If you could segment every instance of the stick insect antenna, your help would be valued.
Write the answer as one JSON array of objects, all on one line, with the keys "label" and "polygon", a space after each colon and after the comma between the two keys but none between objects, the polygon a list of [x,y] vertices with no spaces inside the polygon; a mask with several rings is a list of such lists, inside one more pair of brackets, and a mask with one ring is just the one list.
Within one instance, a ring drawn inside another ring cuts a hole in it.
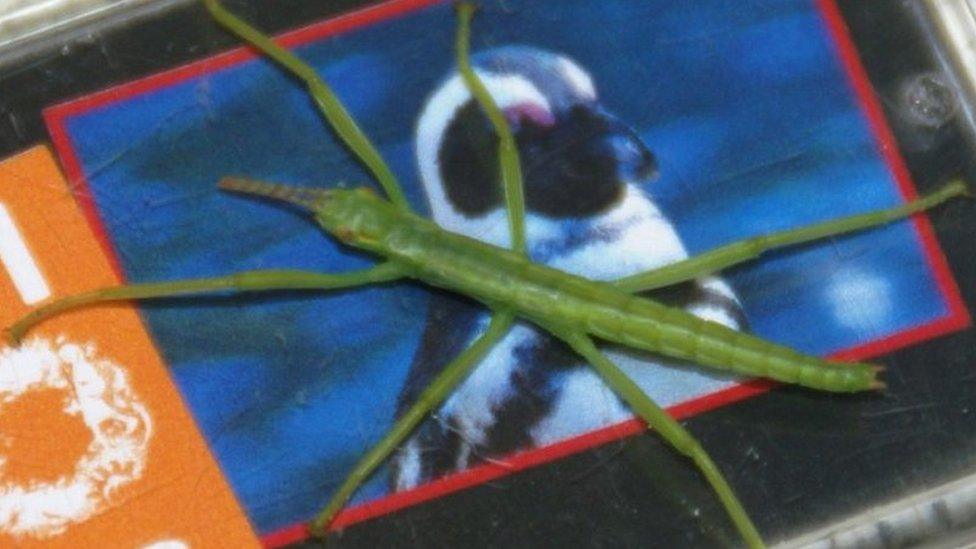
[{"label": "stick insect antenna", "polygon": [[218,184],[218,188],[225,191],[264,198],[289,203],[305,209],[314,211],[322,202],[329,198],[329,190],[284,185],[244,178],[234,177],[225,177]]}]

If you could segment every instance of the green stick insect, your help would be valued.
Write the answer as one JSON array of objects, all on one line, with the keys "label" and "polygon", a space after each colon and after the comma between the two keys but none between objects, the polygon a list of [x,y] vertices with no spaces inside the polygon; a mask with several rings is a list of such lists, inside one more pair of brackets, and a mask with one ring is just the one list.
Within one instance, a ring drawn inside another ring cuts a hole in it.
[{"label": "green stick insect", "polygon": [[306,209],[323,229],[344,243],[384,258],[378,265],[364,270],[335,274],[287,270],[240,272],[222,277],[127,285],[101,289],[54,301],[33,311],[7,329],[10,339],[17,343],[32,326],[63,311],[96,303],[193,295],[219,291],[332,290],[408,278],[470,296],[493,311],[488,330],[446,367],[374,448],[364,456],[311,525],[312,533],[321,537],[358,486],[373,473],[455,388],[520,318],[548,331],[586,359],[637,415],[681,453],[692,459],[720,500],[744,541],[751,547],[763,547],[763,540],[723,475],[693,436],[654,402],[601,351],[594,340],[614,343],[748,376],[767,378],[823,391],[850,392],[883,390],[879,366],[862,363],[831,363],[697,317],[680,309],[667,307],[635,294],[703,276],[759,257],[764,251],[882,225],[909,216],[969,192],[962,182],[951,183],[935,193],[896,208],[880,210],[737,242],[668,266],[611,282],[594,281],[534,263],[526,257],[525,213],[519,155],[506,119],[469,63],[470,22],[475,9],[469,3],[458,4],[457,62],[465,83],[492,124],[499,138],[499,161],[512,245],[507,250],[446,231],[412,212],[393,173],[325,82],[306,64],[212,0],[204,4],[218,22],[302,80],[331,127],[373,175],[387,195],[387,200],[364,188],[327,190],[289,187],[235,177],[225,178],[218,185],[223,190],[284,201]]}]

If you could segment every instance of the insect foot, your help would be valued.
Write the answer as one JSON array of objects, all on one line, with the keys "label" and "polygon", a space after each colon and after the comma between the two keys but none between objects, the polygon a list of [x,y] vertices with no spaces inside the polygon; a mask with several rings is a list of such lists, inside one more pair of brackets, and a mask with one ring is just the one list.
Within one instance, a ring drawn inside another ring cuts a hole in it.
[{"label": "insect foot", "polygon": [[950,188],[955,188],[958,195],[965,198],[970,199],[976,198],[972,189],[967,183],[961,180],[956,180],[949,184]]},{"label": "insect foot", "polygon": [[14,348],[18,348],[22,341],[26,331],[26,327],[22,326],[22,322],[18,322],[10,326],[3,328],[2,333],[3,335],[2,342]]}]

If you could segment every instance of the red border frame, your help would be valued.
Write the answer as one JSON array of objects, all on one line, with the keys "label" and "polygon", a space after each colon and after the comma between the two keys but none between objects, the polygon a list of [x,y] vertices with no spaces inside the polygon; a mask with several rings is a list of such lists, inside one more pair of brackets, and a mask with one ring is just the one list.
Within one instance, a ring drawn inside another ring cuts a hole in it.
[{"label": "red border frame", "polygon": [[[633,419],[548,446],[513,455],[503,463],[485,464],[438,480],[412,490],[395,494],[345,510],[337,516],[331,528],[338,529],[495,479],[643,431],[643,421]],[[52,140],[63,162],[69,181],[80,188],[89,186],[66,128],[66,118],[122,100],[174,85],[192,78],[241,64],[258,56],[249,47],[241,47],[216,56],[117,86],[45,109],[44,115]],[[941,319],[833,354],[831,358],[849,360],[860,359],[885,353],[970,326],[971,318],[927,217],[917,214],[912,220],[929,266],[948,307],[948,314]],[[903,198],[909,200],[917,196],[914,184],[849,34],[835,0],[814,0],[825,22],[861,107],[866,115],[880,153],[887,164]],[[446,0],[390,0],[382,3],[282,35],[277,41],[284,46],[293,47],[319,39],[347,32],[439,3]],[[763,393],[775,386],[771,381],[753,380],[673,406],[668,410],[677,418],[684,418]],[[122,278],[122,272],[106,231],[89,193],[76,194],[87,218],[117,274]],[[264,535],[261,540],[267,547],[278,547],[308,538],[307,525],[298,524]]]}]

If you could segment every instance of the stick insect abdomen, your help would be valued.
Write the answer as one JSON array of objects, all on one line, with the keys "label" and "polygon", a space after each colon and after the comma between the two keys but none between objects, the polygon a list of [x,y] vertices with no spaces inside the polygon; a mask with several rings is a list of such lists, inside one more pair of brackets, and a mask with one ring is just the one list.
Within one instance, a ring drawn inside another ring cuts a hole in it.
[{"label": "stick insect abdomen", "polygon": [[682,310],[664,306],[649,299],[633,296],[619,334],[606,333],[600,330],[591,330],[591,334],[601,338],[713,367],[745,375],[767,378],[816,389],[837,392],[852,392],[877,389],[883,386],[876,378],[880,367],[861,363],[835,364],[788,348],[695,316]]},{"label": "stick insect abdomen", "polygon": [[584,333],[619,344],[746,375],[768,378],[821,390],[849,392],[877,389],[883,385],[876,379],[879,369],[873,365],[857,363],[834,364],[702,319],[684,311],[621,291],[608,283],[590,280],[534,263],[523,255],[440,229],[430,221],[395,209],[392,205],[369,193],[337,191],[337,199],[317,212],[324,227],[351,244],[386,257],[405,268],[404,272],[429,284],[466,294],[492,307],[502,307],[540,325]]}]

